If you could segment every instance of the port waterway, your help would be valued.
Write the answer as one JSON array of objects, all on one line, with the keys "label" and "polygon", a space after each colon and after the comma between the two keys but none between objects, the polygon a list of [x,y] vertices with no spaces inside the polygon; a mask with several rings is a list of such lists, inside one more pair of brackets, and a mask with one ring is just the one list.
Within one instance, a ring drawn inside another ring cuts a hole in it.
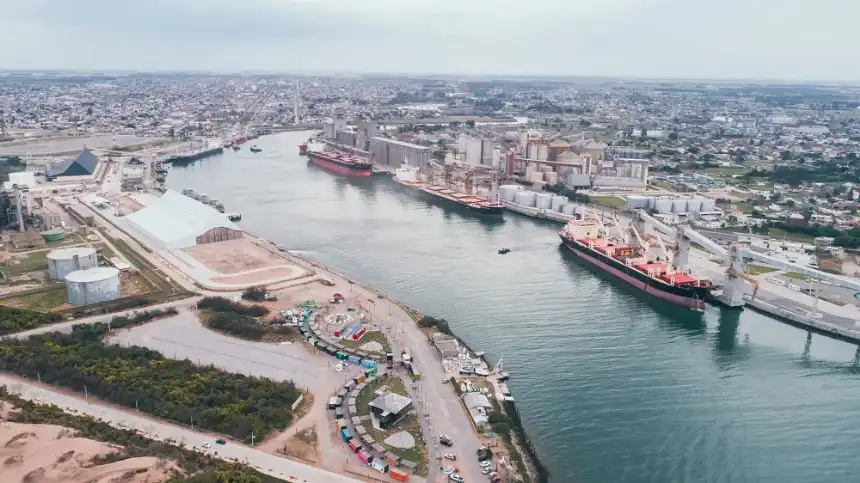
[{"label": "port waterway", "polygon": [[[445,317],[459,336],[494,360],[503,357],[524,423],[553,483],[790,482],[854,482],[860,469],[855,446],[860,437],[860,413],[856,409],[860,388],[860,367],[855,346],[801,330],[752,311],[732,312],[709,307],[704,314],[692,314],[642,296],[581,264],[559,247],[558,224],[506,213],[504,221],[487,220],[415,197],[385,179],[345,180],[308,164],[297,153],[297,146],[309,136],[305,131],[263,137],[254,142],[264,151],[250,154],[248,146],[183,167],[171,168],[167,182],[173,189],[192,188],[223,201],[229,211],[241,211],[245,229],[320,261],[427,314]],[[496,254],[504,246],[513,249],[508,255]]]}]

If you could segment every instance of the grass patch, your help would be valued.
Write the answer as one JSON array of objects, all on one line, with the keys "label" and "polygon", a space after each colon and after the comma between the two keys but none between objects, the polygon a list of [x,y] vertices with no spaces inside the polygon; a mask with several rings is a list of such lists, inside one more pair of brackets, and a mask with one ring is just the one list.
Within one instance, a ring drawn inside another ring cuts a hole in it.
[{"label": "grass patch", "polygon": [[768,236],[779,239],[783,239],[796,242],[812,244],[814,240],[814,236],[797,233],[788,232],[779,228],[770,227],[768,231]]},{"label": "grass patch", "polygon": [[51,310],[66,304],[68,301],[65,287],[59,286],[38,292],[20,296],[3,299],[0,303],[5,306],[26,309],[41,312],[50,312]]},{"label": "grass patch", "polygon": [[797,280],[806,281],[808,277],[805,275],[800,273],[794,272],[786,272],[782,274],[782,276],[793,279]]},{"label": "grass patch", "polygon": [[[426,446],[420,427],[419,415],[409,413],[390,429],[384,431],[374,429],[370,423],[364,425],[373,437],[389,451],[404,459],[415,462],[418,466],[415,473],[426,476],[428,469],[428,462]],[[400,378],[383,376],[376,379],[362,390],[356,399],[356,411],[359,416],[367,415],[370,411],[368,405],[376,396],[374,392],[383,385],[387,385],[389,391],[401,395],[408,396],[403,382]],[[412,448],[404,449],[388,446],[383,442],[386,437],[400,431],[407,431],[415,438],[416,445]]]},{"label": "grass patch", "polygon": [[765,274],[773,272],[778,271],[778,269],[771,267],[759,265],[751,264],[747,264],[747,273],[750,275],[758,275]]},{"label": "grass patch", "polygon": [[356,349],[370,342],[379,342],[383,347],[383,354],[391,351],[390,345],[385,335],[379,331],[369,331],[358,341],[353,341],[351,338],[347,339],[342,339],[338,342],[345,348]]},{"label": "grass patch", "polygon": [[4,265],[4,271],[7,276],[14,276],[33,271],[47,269],[47,255],[50,250],[39,250],[41,251],[31,252],[20,256],[16,256]]},{"label": "grass patch", "polygon": [[618,209],[626,209],[626,201],[620,198],[613,196],[589,196],[590,200],[595,204],[601,206]]}]

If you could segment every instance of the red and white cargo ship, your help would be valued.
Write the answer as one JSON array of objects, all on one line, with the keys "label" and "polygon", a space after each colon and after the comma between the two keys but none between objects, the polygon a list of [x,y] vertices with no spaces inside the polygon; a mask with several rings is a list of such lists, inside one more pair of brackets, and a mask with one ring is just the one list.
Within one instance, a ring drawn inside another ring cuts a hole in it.
[{"label": "red and white cargo ship", "polygon": [[697,278],[688,271],[680,271],[673,267],[667,258],[659,259],[648,255],[648,248],[637,244],[632,245],[622,240],[610,237],[608,228],[600,220],[587,217],[580,220],[571,220],[559,233],[562,243],[578,257],[609,274],[646,293],[674,304],[698,311],[704,311],[705,301],[713,287],[711,280]]},{"label": "red and white cargo ship", "polygon": [[311,145],[306,148],[306,154],[311,162],[315,165],[340,175],[354,177],[368,177],[372,175],[373,164],[371,160],[346,151],[338,150],[334,144],[317,144]]}]

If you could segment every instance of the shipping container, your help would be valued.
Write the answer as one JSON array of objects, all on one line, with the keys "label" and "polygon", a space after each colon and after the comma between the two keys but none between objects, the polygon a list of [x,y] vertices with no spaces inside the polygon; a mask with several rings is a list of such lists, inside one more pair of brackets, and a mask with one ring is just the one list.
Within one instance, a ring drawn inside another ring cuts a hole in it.
[{"label": "shipping container", "polygon": [[362,360],[361,365],[366,368],[375,368],[378,366],[377,365],[376,361],[369,359],[366,359]]},{"label": "shipping container", "polygon": [[389,475],[392,479],[403,482],[407,482],[409,479],[409,474],[401,470],[392,467],[389,471]]},{"label": "shipping container", "polygon": [[361,358],[357,356],[353,355],[349,355],[347,359],[347,362],[351,364],[355,364],[357,365],[361,362]]},{"label": "shipping container", "polygon": [[342,430],[345,426],[346,428],[346,424],[345,420],[341,419],[338,419],[336,422],[338,430]]},{"label": "shipping container", "polygon": [[358,458],[363,462],[367,464],[369,464],[373,461],[373,457],[369,452],[365,451],[361,450],[363,451],[358,452]]},{"label": "shipping container", "polygon": [[352,438],[351,434],[348,428],[344,426],[341,430],[341,436],[344,442],[349,442]]},{"label": "shipping container", "polygon": [[350,440],[348,443],[349,448],[355,453],[358,453],[362,448],[363,447],[354,440]]},{"label": "shipping container", "polygon": [[347,360],[348,356],[346,353],[338,351],[337,353],[336,351],[335,357],[340,360]]},{"label": "shipping container", "polygon": [[372,368],[374,369],[369,369],[365,371],[365,376],[367,377],[376,376],[378,373],[378,369],[376,368]]},{"label": "shipping container", "polygon": [[389,464],[383,460],[379,459],[374,459],[371,464],[371,467],[383,474],[387,472],[389,468]]}]

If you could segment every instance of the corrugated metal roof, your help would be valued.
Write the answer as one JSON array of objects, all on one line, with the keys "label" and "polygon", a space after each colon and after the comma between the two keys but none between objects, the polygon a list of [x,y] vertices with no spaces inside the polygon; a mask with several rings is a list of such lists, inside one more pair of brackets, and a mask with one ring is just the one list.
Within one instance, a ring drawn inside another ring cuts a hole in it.
[{"label": "corrugated metal roof", "polygon": [[168,190],[163,196],[146,207],[126,217],[127,221],[152,239],[161,243],[168,248],[183,248],[193,246],[196,242],[196,237],[214,228],[221,227],[233,230],[242,231],[241,227],[230,221],[225,216],[210,206],[197,201],[173,190]]},{"label": "corrugated metal roof", "polygon": [[98,164],[98,159],[92,152],[85,148],[72,160],[66,160],[58,163],[53,166],[49,172],[53,175],[64,175],[73,165],[77,165],[89,174],[93,174]]}]

